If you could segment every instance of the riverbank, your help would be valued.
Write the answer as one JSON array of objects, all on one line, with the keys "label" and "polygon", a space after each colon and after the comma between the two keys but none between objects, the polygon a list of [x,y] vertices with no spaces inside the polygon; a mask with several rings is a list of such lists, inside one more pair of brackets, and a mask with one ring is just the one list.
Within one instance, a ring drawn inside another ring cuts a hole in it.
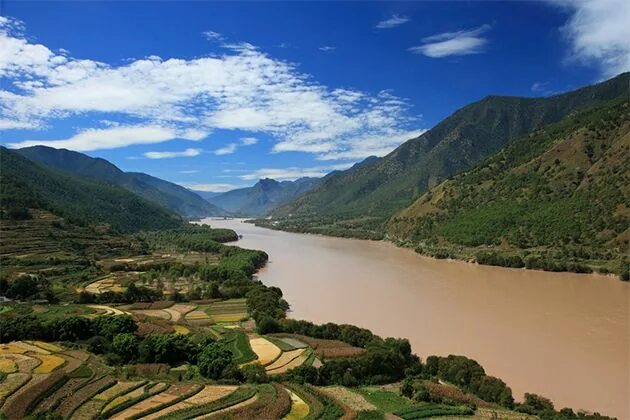
[{"label": "riverbank", "polygon": [[319,323],[347,323],[367,328],[382,336],[408,337],[416,353],[425,359],[427,355],[462,354],[479,361],[490,374],[504,379],[512,388],[516,397],[521,399],[524,392],[533,392],[548,396],[559,406],[572,406],[630,419],[627,396],[630,392],[629,380],[623,373],[629,371],[628,344],[630,285],[608,276],[511,269],[428,258],[386,241],[365,241],[316,235],[305,235],[261,228],[238,220],[210,220],[214,226],[232,228],[244,237],[236,243],[241,247],[265,250],[271,260],[256,276],[267,285],[280,287],[292,307],[291,317]]},{"label": "riverbank", "polygon": [[360,228],[336,227],[332,225],[314,226],[309,223],[293,219],[272,220],[268,219],[254,219],[249,221],[257,226],[275,230],[297,233],[316,234],[335,237],[370,240],[387,240],[400,247],[411,249],[419,254],[438,259],[454,259],[486,265],[513,268],[521,268],[554,272],[589,273],[596,273],[604,275],[614,275],[623,281],[630,281],[630,261],[622,256],[610,253],[602,253],[591,250],[580,249],[569,252],[564,249],[541,248],[529,249],[518,249],[501,246],[487,246],[469,247],[445,243],[438,245],[424,243],[420,244],[411,241],[389,236],[379,229],[365,229],[361,223]]}]

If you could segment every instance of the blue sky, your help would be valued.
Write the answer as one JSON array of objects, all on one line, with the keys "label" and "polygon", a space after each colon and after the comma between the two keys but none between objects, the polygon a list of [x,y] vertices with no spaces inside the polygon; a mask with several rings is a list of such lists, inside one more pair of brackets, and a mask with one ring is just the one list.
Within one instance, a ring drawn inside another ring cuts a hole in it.
[{"label": "blue sky", "polygon": [[630,2],[615,0],[576,3],[559,0],[540,2],[204,2],[3,2],[0,23],[0,144],[16,147],[37,144],[68,148],[108,159],[124,170],[145,172],[195,189],[221,190],[250,185],[262,177],[282,179],[322,175],[334,169],[342,169],[370,155],[384,155],[404,141],[421,134],[460,107],[490,94],[530,96],[549,95],[589,84],[630,69]]}]

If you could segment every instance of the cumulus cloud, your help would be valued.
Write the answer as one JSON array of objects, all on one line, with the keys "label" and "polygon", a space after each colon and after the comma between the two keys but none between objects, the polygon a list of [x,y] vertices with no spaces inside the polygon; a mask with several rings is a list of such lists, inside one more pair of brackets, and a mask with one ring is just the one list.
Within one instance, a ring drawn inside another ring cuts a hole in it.
[{"label": "cumulus cloud", "polygon": [[194,157],[199,155],[202,153],[202,149],[189,148],[187,150],[181,151],[154,152],[148,152],[144,153],[144,156],[149,159],[165,159],[183,157]]},{"label": "cumulus cloud", "polygon": [[[398,144],[398,139],[409,132],[414,120],[408,116],[409,103],[389,92],[370,93],[348,89],[334,89],[316,82],[312,76],[299,72],[294,64],[273,58],[247,43],[225,44],[225,54],[191,59],[164,59],[152,55],[117,66],[87,59],[72,58],[66,51],[53,51],[44,45],[31,43],[17,28],[15,21],[5,19],[0,22],[0,75],[5,81],[0,91],[0,129],[49,126],[74,116],[94,120],[92,127],[66,139],[29,141],[28,144],[45,144],[85,151],[161,142],[173,139],[200,140],[216,129],[244,131],[252,136],[267,135],[275,140],[273,152],[294,151],[310,152],[318,155],[347,152],[357,147],[361,138],[381,138],[382,144],[374,144],[376,151]],[[135,121],[134,124],[93,128],[103,120],[112,121]],[[224,153],[233,147],[229,145],[222,148]],[[235,148],[248,144],[237,142]]]},{"label": "cumulus cloud", "polygon": [[570,16],[566,24],[560,29],[571,44],[570,59],[586,64],[597,65],[604,77],[610,77],[626,71],[630,70],[630,2],[622,0],[575,1],[557,0],[553,2],[560,5],[570,12]]},{"label": "cumulus cloud", "polygon": [[385,20],[378,22],[375,27],[378,29],[389,29],[394,27],[399,26],[410,21],[410,18],[403,16],[396,15],[392,15],[391,17]]},{"label": "cumulus cloud", "polygon": [[342,170],[347,169],[352,166],[351,162],[346,164],[341,164],[324,166],[320,166],[304,168],[297,167],[277,168],[263,168],[238,176],[243,180],[251,181],[266,178],[274,179],[279,181],[290,180],[295,180],[304,177],[322,177],[334,170]]},{"label": "cumulus cloud", "polygon": [[57,148],[63,148],[78,151],[91,151],[105,149],[109,149],[131,145],[159,143],[175,139],[182,139],[196,141],[204,137],[200,132],[186,130],[182,131],[167,127],[153,126],[119,126],[102,129],[88,129],[66,139],[50,140],[29,140],[7,144],[12,148],[18,148],[42,145]]},{"label": "cumulus cloud", "polygon": [[206,184],[198,183],[185,183],[179,182],[178,184],[182,186],[191,190],[201,191],[208,192],[224,192],[232,190],[239,187],[235,185],[226,183],[210,183]]},{"label": "cumulus cloud", "polygon": [[490,25],[485,24],[476,28],[468,30],[462,30],[454,32],[446,32],[426,37],[422,39],[423,44],[409,48],[410,52],[423,55],[434,58],[439,58],[456,55],[457,56],[482,53],[488,41],[482,35],[490,29]]}]

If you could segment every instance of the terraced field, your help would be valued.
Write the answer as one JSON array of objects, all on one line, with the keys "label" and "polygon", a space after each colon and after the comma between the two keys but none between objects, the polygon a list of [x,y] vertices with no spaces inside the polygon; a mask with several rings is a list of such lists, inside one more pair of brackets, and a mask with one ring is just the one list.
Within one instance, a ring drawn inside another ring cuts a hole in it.
[{"label": "terraced field", "polygon": [[314,349],[315,354],[318,358],[323,359],[354,357],[363,353],[365,349],[354,347],[344,342],[336,340],[319,339],[296,334],[273,334],[271,335],[296,348],[303,348],[308,346]]},{"label": "terraced field", "polygon": [[246,299],[231,299],[210,304],[207,310],[211,317],[216,323],[233,322],[237,322],[245,319],[248,317]]},{"label": "terraced field", "polygon": [[266,372],[269,374],[277,374],[284,373],[289,370],[293,368],[297,367],[304,363],[308,357],[309,353],[307,349],[297,349],[289,351],[283,352],[280,356],[270,364],[265,367]]},{"label": "terraced field", "polygon": [[274,344],[270,341],[264,338],[256,336],[249,336],[249,343],[253,351],[257,357],[257,362],[264,366],[268,365],[278,358],[282,353],[281,349]]}]

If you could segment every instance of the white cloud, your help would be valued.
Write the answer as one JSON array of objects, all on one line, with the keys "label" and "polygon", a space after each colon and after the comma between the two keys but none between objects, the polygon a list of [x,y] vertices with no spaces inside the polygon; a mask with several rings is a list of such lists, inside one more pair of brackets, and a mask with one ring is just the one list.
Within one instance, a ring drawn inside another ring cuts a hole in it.
[{"label": "white cloud", "polygon": [[239,143],[231,143],[221,148],[217,149],[212,152],[216,155],[225,155],[235,153],[238,147],[245,146],[255,145],[258,141],[255,137],[244,137],[239,140]]},{"label": "white cloud", "polygon": [[0,118],[0,130],[21,129],[34,129],[39,127],[38,124],[32,121],[24,121],[8,119],[4,119]]},{"label": "white cloud", "polygon": [[[407,114],[409,107],[406,101],[388,92],[375,94],[349,89],[334,89],[316,82],[312,76],[299,72],[294,64],[273,58],[247,43],[225,45],[227,53],[217,56],[188,59],[162,59],[153,55],[116,66],[87,59],[75,59],[66,52],[54,52],[42,44],[31,44],[15,27],[14,21],[5,20],[0,26],[0,75],[4,76],[3,86],[0,90],[0,119],[13,122],[5,124],[5,129],[13,125],[35,127],[50,126],[74,116],[93,121],[90,125],[102,127],[101,121],[136,121],[132,124],[85,129],[66,139],[56,140],[38,140],[33,144],[44,144],[84,151],[160,142],[178,138],[200,141],[215,129],[246,131],[247,139],[263,134],[275,139],[274,152],[301,151],[320,155],[338,152],[349,153],[362,138],[379,138],[384,149],[397,142],[400,136],[408,132],[413,121]],[[248,143],[234,142],[235,146],[227,145],[217,151],[223,154]]]},{"label": "white cloud", "polygon": [[163,159],[183,157],[194,157],[200,155],[202,151],[201,149],[189,148],[183,151],[159,152],[148,152],[144,153],[144,156],[149,159]]},{"label": "white cloud", "polygon": [[561,30],[571,44],[571,59],[586,64],[593,64],[598,66],[603,76],[608,77],[630,70],[630,3],[626,0],[569,1],[563,0],[557,0],[553,2],[566,8],[572,14]]},{"label": "white cloud", "polygon": [[179,171],[179,173],[184,174],[195,174],[200,172],[197,170],[181,170],[183,171]]},{"label": "white cloud", "polygon": [[256,138],[252,137],[246,137],[239,139],[241,140],[241,144],[247,146],[256,144],[258,141]]},{"label": "white cloud", "polygon": [[208,40],[219,41],[224,39],[223,35],[220,33],[213,31],[206,31],[202,33]]},{"label": "white cloud", "polygon": [[302,168],[298,167],[278,168],[262,168],[238,177],[244,180],[251,181],[266,178],[274,179],[278,181],[293,180],[303,177],[322,177],[334,170],[345,170],[352,166],[352,163],[342,164]]},{"label": "white cloud", "polygon": [[123,147],[131,145],[159,143],[175,139],[196,140],[200,139],[197,132],[179,131],[173,128],[157,126],[120,126],[101,129],[87,129],[67,139],[51,140],[29,140],[11,143],[8,146],[12,148],[20,148],[41,145],[58,148],[63,148],[78,151],[90,151]]},{"label": "white cloud", "polygon": [[387,29],[395,27],[401,25],[410,21],[410,18],[403,16],[396,15],[392,15],[391,17],[385,20],[378,22],[375,27],[378,29]]},{"label": "white cloud", "polygon": [[318,48],[320,49],[318,50],[325,52],[331,52],[335,50],[336,50],[337,47],[333,46],[323,46]]},{"label": "white cloud", "polygon": [[238,146],[236,143],[231,143],[221,148],[217,149],[212,152],[216,155],[224,155],[231,154],[235,152]]},{"label": "white cloud", "polygon": [[428,130],[422,129],[388,135],[383,137],[377,135],[373,136],[368,136],[355,139],[348,146],[345,150],[337,150],[322,154],[318,156],[318,160],[337,160],[341,159],[350,160],[361,160],[367,157],[372,156],[382,157],[388,154],[401,144],[409,140],[417,137]]},{"label": "white cloud", "polygon": [[487,39],[481,36],[492,27],[489,25],[485,24],[477,28],[469,30],[462,30],[454,32],[446,32],[430,36],[422,39],[423,44],[409,48],[409,51],[418,54],[422,54],[434,58],[438,58],[456,55],[456,56],[463,55],[477,54],[483,52],[484,48],[487,43]]},{"label": "white cloud", "polygon": [[213,183],[208,184],[196,183],[183,183],[179,182],[178,184],[184,187],[192,190],[210,192],[226,192],[239,187],[235,185],[231,184]]}]

